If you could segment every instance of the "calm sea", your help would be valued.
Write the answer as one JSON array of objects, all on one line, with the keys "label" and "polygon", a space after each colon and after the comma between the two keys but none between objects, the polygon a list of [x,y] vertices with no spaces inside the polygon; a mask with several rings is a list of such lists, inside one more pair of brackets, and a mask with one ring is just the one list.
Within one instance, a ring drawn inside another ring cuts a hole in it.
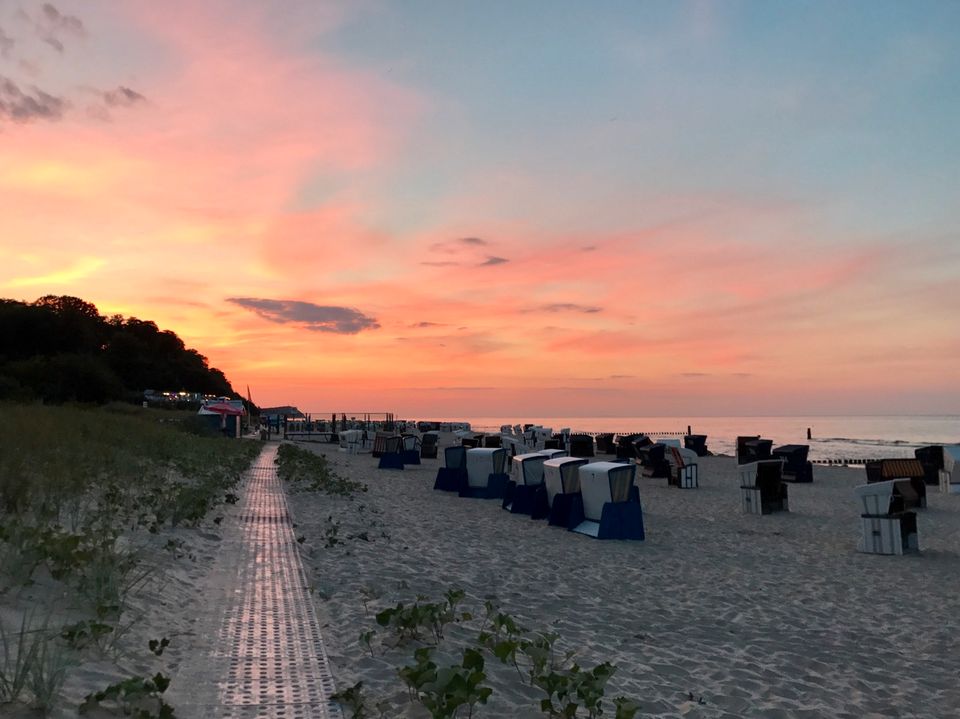
[{"label": "calm sea", "polygon": [[[733,454],[737,435],[758,435],[773,440],[775,446],[783,444],[810,444],[810,458],[819,460],[866,459],[913,456],[913,449],[923,445],[960,443],[960,415],[942,416],[906,416],[710,417],[479,417],[422,418],[439,421],[468,421],[475,430],[499,430],[500,426],[530,423],[552,428],[556,431],[568,427],[575,432],[610,432],[621,433],[642,432],[652,435],[685,433],[688,425],[695,434],[707,434],[707,447],[716,454]],[[812,439],[807,439],[807,428],[811,429]]]}]

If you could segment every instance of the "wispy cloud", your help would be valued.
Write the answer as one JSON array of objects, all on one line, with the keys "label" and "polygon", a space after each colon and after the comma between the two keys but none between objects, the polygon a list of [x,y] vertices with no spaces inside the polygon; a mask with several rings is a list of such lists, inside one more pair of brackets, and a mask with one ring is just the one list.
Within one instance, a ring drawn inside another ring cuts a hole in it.
[{"label": "wispy cloud", "polygon": [[506,258],[495,256],[490,256],[482,262],[481,262],[479,266],[491,266],[503,264],[510,261]]},{"label": "wispy cloud", "polygon": [[78,17],[61,13],[56,7],[49,3],[45,3],[42,7],[39,15],[34,20],[35,28],[41,40],[61,54],[64,50],[64,39],[68,36],[78,38],[86,37],[86,29],[83,23]]},{"label": "wispy cloud", "polygon": [[602,308],[595,306],[587,305],[583,305],[575,303],[553,303],[543,306],[541,309],[548,312],[574,312],[588,314],[593,314],[601,312]]},{"label": "wispy cloud", "polygon": [[0,75],[0,120],[5,120],[21,123],[27,123],[39,120],[60,120],[69,106],[66,100],[47,93],[35,87],[30,88],[25,92],[13,80]]},{"label": "wispy cloud", "polygon": [[105,104],[110,107],[127,107],[141,103],[147,100],[142,94],[124,86],[119,86],[115,89],[102,92],[102,97]]},{"label": "wispy cloud", "polygon": [[298,324],[311,331],[329,332],[343,334],[355,334],[366,329],[376,329],[380,327],[376,320],[353,308],[337,306],[327,306],[295,300],[278,300],[258,298],[228,298],[227,301],[254,312],[269,321],[281,324]]}]

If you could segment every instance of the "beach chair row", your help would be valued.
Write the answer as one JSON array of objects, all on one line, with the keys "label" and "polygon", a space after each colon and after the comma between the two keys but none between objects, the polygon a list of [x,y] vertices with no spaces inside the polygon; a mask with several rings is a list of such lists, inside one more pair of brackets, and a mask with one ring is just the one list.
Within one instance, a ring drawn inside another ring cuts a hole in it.
[{"label": "beach chair row", "polygon": [[445,466],[438,470],[434,489],[457,492],[460,496],[499,499],[504,509],[516,514],[528,515],[534,519],[547,519],[549,524],[600,539],[644,539],[643,520],[638,488],[635,484],[637,465],[633,463],[607,462],[590,462],[586,459],[566,456],[563,450],[551,449],[525,453],[512,458],[510,474],[506,470],[507,454],[504,448],[466,448],[461,446],[445,448]]}]

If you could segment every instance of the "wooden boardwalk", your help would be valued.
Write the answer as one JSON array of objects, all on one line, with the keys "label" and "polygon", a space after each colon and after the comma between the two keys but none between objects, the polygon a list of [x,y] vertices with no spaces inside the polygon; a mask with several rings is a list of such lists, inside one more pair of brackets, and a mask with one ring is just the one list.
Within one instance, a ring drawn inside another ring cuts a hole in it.
[{"label": "wooden boardwalk", "polygon": [[334,689],[316,615],[310,598],[285,495],[274,464],[278,445],[269,443],[247,472],[241,495],[239,516],[224,521],[224,546],[214,571],[208,576],[209,602],[198,615],[197,645],[203,649],[182,666],[171,688],[177,691],[170,697],[179,717],[190,719],[341,719],[340,707],[327,699]]}]

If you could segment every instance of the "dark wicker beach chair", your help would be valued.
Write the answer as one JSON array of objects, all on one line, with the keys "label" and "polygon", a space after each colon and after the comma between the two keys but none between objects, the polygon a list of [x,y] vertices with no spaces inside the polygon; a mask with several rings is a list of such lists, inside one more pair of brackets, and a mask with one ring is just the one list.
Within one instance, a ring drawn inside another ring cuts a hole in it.
[{"label": "dark wicker beach chair", "polygon": [[745,513],[766,514],[789,511],[788,496],[788,485],[782,481],[783,460],[766,459],[740,465],[738,471],[740,478],[742,508]]},{"label": "dark wicker beach chair", "polygon": [[684,435],[684,448],[694,451],[699,457],[706,456],[710,456],[711,454],[706,445],[707,435],[692,434]]},{"label": "dark wicker beach chair", "polygon": [[596,434],[595,441],[598,454],[616,454],[616,446],[614,442],[614,435],[611,433]]},{"label": "dark wicker beach chair", "polygon": [[745,464],[771,458],[772,440],[764,439],[758,436],[737,436],[737,464]]},{"label": "dark wicker beach chair", "polygon": [[652,440],[647,435],[641,434],[632,434],[628,435],[618,435],[616,451],[617,459],[622,459],[633,460],[637,458],[637,447],[647,446],[653,444]]},{"label": "dark wicker beach chair", "polygon": [[438,446],[439,436],[436,432],[428,431],[422,435],[420,453],[421,458],[427,458],[436,459],[438,455]]},{"label": "dark wicker beach chair", "polygon": [[944,447],[939,445],[916,448],[914,452],[916,458],[921,464],[924,470],[924,480],[927,485],[940,485],[940,472],[944,470]]},{"label": "dark wicker beach chair", "polygon": [[771,458],[784,460],[783,475],[785,480],[799,483],[813,481],[813,464],[807,460],[809,445],[784,445],[773,449]]},{"label": "dark wicker beach chair", "polygon": [[570,434],[570,443],[569,454],[573,457],[591,457],[595,456],[594,447],[594,441],[592,436],[587,434]]}]

